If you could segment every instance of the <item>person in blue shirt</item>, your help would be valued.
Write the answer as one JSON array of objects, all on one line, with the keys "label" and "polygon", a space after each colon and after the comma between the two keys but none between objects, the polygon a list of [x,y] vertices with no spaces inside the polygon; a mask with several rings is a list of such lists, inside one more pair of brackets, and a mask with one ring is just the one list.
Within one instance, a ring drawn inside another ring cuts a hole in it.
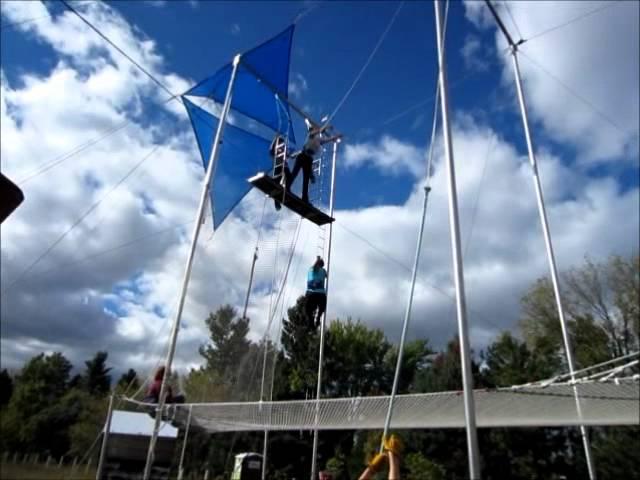
[{"label": "person in blue shirt", "polygon": [[307,277],[306,304],[305,311],[307,318],[312,325],[316,328],[320,325],[320,321],[326,309],[326,285],[327,273],[324,267],[324,262],[320,256],[318,256],[313,266],[309,269]]}]

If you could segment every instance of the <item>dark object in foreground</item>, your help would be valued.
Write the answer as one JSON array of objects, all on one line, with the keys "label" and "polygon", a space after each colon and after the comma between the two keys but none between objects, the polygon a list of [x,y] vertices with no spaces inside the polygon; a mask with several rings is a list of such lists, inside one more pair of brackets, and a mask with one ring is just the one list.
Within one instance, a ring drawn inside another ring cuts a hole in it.
[{"label": "dark object in foreground", "polygon": [[24,195],[20,188],[0,172],[0,224],[24,201]]}]

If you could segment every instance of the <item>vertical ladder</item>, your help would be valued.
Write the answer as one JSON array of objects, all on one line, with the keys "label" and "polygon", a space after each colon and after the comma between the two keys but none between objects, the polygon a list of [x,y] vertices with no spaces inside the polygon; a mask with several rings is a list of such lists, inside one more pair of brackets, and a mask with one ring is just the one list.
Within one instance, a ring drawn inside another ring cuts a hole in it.
[{"label": "vertical ladder", "polygon": [[[315,176],[316,180],[313,202],[318,206],[322,204],[324,189],[324,179],[323,170],[325,150],[323,146],[321,153],[314,160],[312,166],[312,171]],[[327,231],[326,230],[326,225],[319,226],[317,250],[317,256],[325,257],[325,247]]]},{"label": "vertical ladder", "polygon": [[273,177],[279,176],[280,177],[279,181],[283,188],[285,187],[286,179],[285,180],[284,169],[286,162],[287,155],[286,140],[282,136],[278,136],[275,140],[276,144],[274,150],[274,160]]}]

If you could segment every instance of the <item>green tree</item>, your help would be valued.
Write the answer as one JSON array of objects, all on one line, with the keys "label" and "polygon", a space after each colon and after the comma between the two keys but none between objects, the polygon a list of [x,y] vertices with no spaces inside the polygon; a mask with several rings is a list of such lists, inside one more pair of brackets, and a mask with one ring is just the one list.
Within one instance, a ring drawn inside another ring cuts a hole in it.
[{"label": "green tree", "polygon": [[103,351],[98,351],[92,359],[85,362],[86,368],[83,378],[83,384],[89,394],[99,396],[107,394],[110,391],[111,377],[108,372],[112,369],[106,367],[106,361],[108,357],[108,353]]},{"label": "green tree", "polygon": [[555,370],[553,362],[548,362],[541,353],[535,354],[527,347],[526,343],[518,340],[509,332],[503,332],[487,349],[482,355],[485,362],[484,379],[489,386],[496,387],[517,385],[529,382],[535,379],[542,379],[552,376]]},{"label": "green tree", "polygon": [[409,453],[405,459],[407,475],[406,476],[406,480],[445,480],[445,471],[443,467],[429,460],[420,453]]},{"label": "green tree", "polygon": [[3,447],[28,451],[49,451],[58,455],[66,452],[68,445],[67,433],[69,425],[75,421],[74,416],[77,411],[72,401],[63,401],[68,387],[69,375],[72,365],[60,352],[49,355],[41,354],[29,360],[17,378],[14,392],[2,417]]},{"label": "green tree", "polygon": [[391,349],[391,345],[386,339],[382,331],[378,329],[370,329],[359,321],[355,322],[349,318],[345,321],[336,320],[330,323],[326,336],[325,359],[325,376],[323,380],[325,394],[331,397],[339,397],[346,396],[351,397],[369,395],[376,393],[381,393],[389,389],[392,372],[387,356]]},{"label": "green tree", "polygon": [[[424,339],[416,339],[405,343],[402,363],[400,371],[398,386],[398,393],[408,393],[416,390],[417,387],[416,382],[420,373],[428,369],[431,363],[430,357],[435,353],[429,346],[428,340]],[[385,359],[391,374],[390,382],[392,383],[397,361],[398,353],[398,346],[394,345],[388,352]]]},{"label": "green tree", "polygon": [[302,295],[293,307],[289,308],[287,318],[283,320],[281,342],[286,361],[284,372],[288,382],[288,391],[287,398],[307,398],[315,396],[317,380],[317,367],[319,343],[319,332],[309,324],[306,318],[305,310],[306,300]]},{"label": "green tree", "polygon": [[130,368],[127,372],[122,374],[117,383],[117,387],[123,391],[137,391],[140,387],[140,382],[136,371]]},{"label": "green tree", "polygon": [[250,349],[250,342],[247,337],[249,330],[249,320],[238,317],[235,309],[228,304],[219,308],[215,313],[211,313],[205,322],[209,330],[210,342],[200,347],[199,351],[206,361],[205,368],[211,372],[215,372],[217,378],[227,386],[232,386],[236,384],[240,373],[246,365],[247,361],[246,357]]},{"label": "green tree", "polygon": [[[584,367],[637,350],[639,345],[640,279],[640,259],[636,254],[628,258],[613,256],[604,262],[596,263],[587,258],[582,266],[571,269],[561,275],[562,294],[566,317],[578,368]],[[543,352],[551,362],[566,370],[565,356],[556,302],[551,282],[547,277],[537,281],[522,298],[522,315],[520,324],[527,346],[533,351]]]},{"label": "green tree", "polygon": [[338,450],[332,458],[328,460],[326,464],[325,469],[328,473],[332,475],[333,480],[342,480],[346,478],[347,474],[345,455]]},{"label": "green tree", "polygon": [[[92,447],[96,449],[96,444],[94,443],[105,424],[108,407],[108,396],[99,397],[91,396],[86,392],[75,389],[71,394],[67,402],[73,400],[79,407],[75,421],[69,429],[69,448],[68,453],[72,456],[83,457]],[[96,453],[99,449],[93,451]]]}]

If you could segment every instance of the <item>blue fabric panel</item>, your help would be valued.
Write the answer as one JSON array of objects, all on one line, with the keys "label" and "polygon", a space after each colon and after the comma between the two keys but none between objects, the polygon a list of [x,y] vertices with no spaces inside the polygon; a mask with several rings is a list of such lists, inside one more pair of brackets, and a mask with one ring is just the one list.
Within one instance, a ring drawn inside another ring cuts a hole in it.
[{"label": "blue fabric panel", "polygon": [[[275,131],[279,131],[283,133],[289,128],[288,137],[295,143],[295,139],[291,125],[287,125],[290,115],[289,106],[284,102],[286,113],[278,114],[278,108],[273,87],[277,90],[281,98],[287,98],[291,44],[294,26],[291,26],[280,34],[257,47],[244,54],[236,76],[236,82],[234,87],[231,108],[267,126]],[[208,97],[220,103],[224,102],[225,97],[232,70],[232,64],[227,64],[212,76],[205,79],[195,86],[185,94],[189,96]],[[250,69],[243,66],[246,62]]]},{"label": "blue fabric panel", "polygon": [[[272,167],[272,160],[269,154],[270,141],[227,123],[225,127],[216,170],[210,191],[214,228],[218,228],[233,209],[252,187],[246,180],[260,171],[269,171]],[[213,140],[219,119],[183,97],[183,101],[190,118],[202,158],[203,165],[206,171],[211,153]]]},{"label": "blue fabric panel", "polygon": [[261,78],[275,88],[282,98],[288,98],[288,84],[289,78],[290,56],[294,27],[293,25],[282,32],[273,38],[245,53],[241,58],[241,63],[248,64],[255,73]]}]

